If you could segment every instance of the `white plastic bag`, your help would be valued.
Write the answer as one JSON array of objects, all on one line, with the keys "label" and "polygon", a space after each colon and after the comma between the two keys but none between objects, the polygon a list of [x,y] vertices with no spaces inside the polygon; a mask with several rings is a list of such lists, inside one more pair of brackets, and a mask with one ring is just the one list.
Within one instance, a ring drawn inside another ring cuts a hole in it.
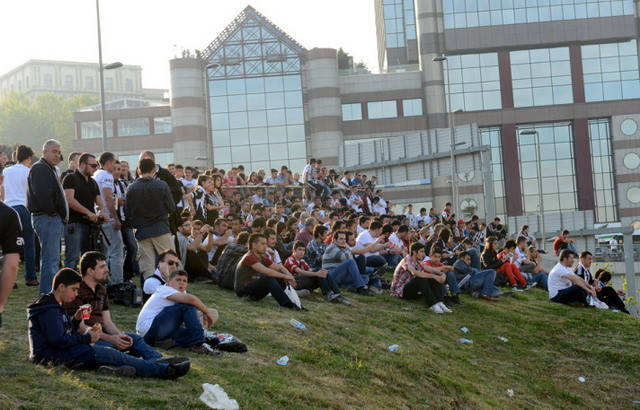
[{"label": "white plastic bag", "polygon": [[295,304],[299,309],[301,306],[301,302],[299,297],[296,291],[289,285],[287,285],[284,291],[285,293],[293,304]]},{"label": "white plastic bag", "polygon": [[227,394],[218,384],[212,385],[208,383],[204,383],[202,386],[205,392],[198,398],[209,407],[214,409],[231,410],[236,410],[240,408],[236,400],[229,398]]}]

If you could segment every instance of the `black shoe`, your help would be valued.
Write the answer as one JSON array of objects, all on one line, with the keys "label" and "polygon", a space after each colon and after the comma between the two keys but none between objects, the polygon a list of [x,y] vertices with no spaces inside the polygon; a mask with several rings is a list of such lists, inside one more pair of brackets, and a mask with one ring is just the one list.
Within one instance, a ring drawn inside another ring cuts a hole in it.
[{"label": "black shoe", "polygon": [[152,346],[161,349],[168,350],[174,347],[175,347],[175,341],[171,339],[166,339],[158,341]]},{"label": "black shoe", "polygon": [[18,283],[16,282],[14,282],[13,289],[17,289],[18,287]]},{"label": "black shoe", "polygon": [[382,277],[386,272],[388,266],[389,265],[385,264],[376,269],[370,276],[370,278]]},{"label": "black shoe", "polygon": [[444,297],[443,303],[448,307],[453,307],[453,304],[450,297],[446,295]]},{"label": "black shoe", "polygon": [[174,364],[178,364],[189,361],[189,358],[185,357],[181,357],[177,356],[178,357],[163,357],[156,360],[155,359],[156,363],[174,365]]},{"label": "black shoe", "polygon": [[464,306],[464,303],[461,301],[460,300],[458,295],[457,294],[451,297],[451,303],[458,306]]},{"label": "black shoe", "polygon": [[189,360],[183,361],[179,363],[170,364],[167,370],[165,377],[168,379],[176,379],[183,376],[187,374],[190,368],[190,362]]},{"label": "black shoe", "polygon": [[373,295],[367,288],[363,286],[363,287],[358,288],[357,291],[360,295],[367,296],[373,296]]},{"label": "black shoe", "polygon": [[310,311],[302,306],[298,307],[299,306],[295,306],[295,310],[301,311],[303,312],[307,312]]},{"label": "black shoe", "polygon": [[103,375],[107,375],[121,377],[129,377],[133,376],[137,373],[134,367],[128,366],[118,366],[120,367],[112,366],[107,366],[106,365],[98,367],[98,373]]}]

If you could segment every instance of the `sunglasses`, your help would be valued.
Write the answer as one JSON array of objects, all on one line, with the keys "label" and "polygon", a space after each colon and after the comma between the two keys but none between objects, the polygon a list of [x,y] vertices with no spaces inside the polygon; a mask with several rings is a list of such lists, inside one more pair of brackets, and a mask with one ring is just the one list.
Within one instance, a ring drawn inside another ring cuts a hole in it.
[{"label": "sunglasses", "polygon": [[97,169],[98,165],[97,163],[93,164],[86,164],[88,165],[95,169],[96,167]]},{"label": "sunglasses", "polygon": [[179,261],[168,260],[170,261],[165,261],[165,263],[166,263],[170,266],[177,266],[179,265]]}]

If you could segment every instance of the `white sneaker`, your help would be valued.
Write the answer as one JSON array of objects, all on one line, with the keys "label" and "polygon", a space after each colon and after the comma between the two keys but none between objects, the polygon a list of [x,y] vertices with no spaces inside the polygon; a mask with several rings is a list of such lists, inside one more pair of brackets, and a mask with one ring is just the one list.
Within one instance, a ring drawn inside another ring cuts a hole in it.
[{"label": "white sneaker", "polygon": [[445,312],[440,308],[439,304],[433,304],[429,309],[434,312],[438,314],[442,314]]},{"label": "white sneaker", "polygon": [[443,302],[440,302],[437,304],[443,312],[448,313],[453,313],[453,311],[446,306]]}]

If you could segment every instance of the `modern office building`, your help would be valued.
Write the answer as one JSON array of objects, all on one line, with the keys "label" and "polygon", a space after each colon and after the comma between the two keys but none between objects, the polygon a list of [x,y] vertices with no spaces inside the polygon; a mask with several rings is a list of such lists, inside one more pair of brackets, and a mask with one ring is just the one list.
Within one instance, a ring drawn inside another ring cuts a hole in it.
[{"label": "modern office building", "polygon": [[[286,164],[300,170],[307,156],[320,157],[329,168],[357,168],[385,183],[385,195],[394,202],[442,205],[456,194],[456,209],[475,208],[479,215],[524,216],[540,212],[540,197],[546,214],[571,215],[585,226],[613,222],[640,225],[640,78],[638,58],[640,23],[640,3],[629,0],[375,0],[380,67],[373,73],[338,69],[336,49],[305,48],[249,5],[198,57],[171,60],[171,104],[172,134],[164,139],[149,138],[150,148],[173,153],[175,162],[226,167],[242,164],[248,169],[267,168]],[[127,144],[131,150],[143,147]]]}]

